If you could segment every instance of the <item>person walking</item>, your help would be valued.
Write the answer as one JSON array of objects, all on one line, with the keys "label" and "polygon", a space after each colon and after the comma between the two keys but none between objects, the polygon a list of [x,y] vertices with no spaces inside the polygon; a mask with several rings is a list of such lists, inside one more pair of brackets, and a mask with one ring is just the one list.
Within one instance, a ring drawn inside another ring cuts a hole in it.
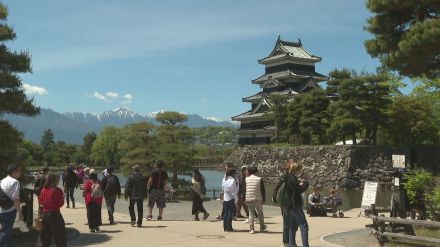
[{"label": "person walking", "polygon": [[125,199],[129,198],[129,212],[131,220],[131,226],[135,226],[136,222],[136,217],[134,209],[134,205],[136,204],[138,213],[137,224],[138,228],[142,226],[143,210],[143,201],[147,194],[147,178],[140,173],[140,166],[136,164],[133,168],[133,174],[127,178],[125,194]]},{"label": "person walking", "polygon": [[49,170],[48,167],[42,167],[40,172],[39,174],[35,176],[34,192],[38,197],[41,191],[44,186],[45,182],[45,178],[48,173]]},{"label": "person walking", "polygon": [[78,186],[78,177],[74,170],[73,166],[68,166],[66,170],[66,174],[65,179],[63,182],[66,200],[66,207],[69,208],[70,207],[70,203],[68,202],[72,201],[72,208],[75,208],[74,189]]},{"label": "person walking", "polygon": [[23,221],[24,218],[21,210],[20,203],[20,183],[17,179],[21,176],[22,171],[20,166],[16,164],[12,164],[7,167],[7,176],[0,181],[0,192],[1,196],[0,205],[0,222],[2,227],[0,229],[0,246],[9,247],[13,245],[10,239],[11,234],[16,216],[18,212],[19,221]]},{"label": "person walking", "polygon": [[297,247],[295,237],[298,227],[300,228],[302,243],[302,247],[309,247],[308,240],[308,224],[302,208],[303,202],[301,194],[308,188],[308,184],[303,178],[300,182],[297,177],[302,167],[301,165],[290,160],[286,161],[286,167],[287,173],[283,175],[278,183],[275,187],[274,193],[272,199],[274,203],[277,203],[277,195],[281,187],[283,187],[282,193],[286,195],[282,197],[289,198],[280,203],[283,219],[283,245],[286,247],[290,246]]},{"label": "person walking", "polygon": [[235,169],[227,168],[225,175],[222,181],[222,190],[224,194],[224,199],[223,206],[224,212],[223,223],[223,227],[224,231],[228,231],[229,232],[233,231],[232,222],[234,215],[235,202],[238,201],[238,181],[234,178],[235,174]]},{"label": "person walking", "polygon": [[48,174],[47,178],[39,196],[39,200],[41,203],[42,211],[40,216],[42,220],[43,228],[40,234],[40,241],[37,243],[36,247],[47,247],[51,246],[52,239],[54,239],[57,247],[67,247],[67,239],[64,219],[61,214],[60,209],[64,203],[64,197],[63,192],[58,186],[60,178],[54,174]]},{"label": "person walking", "polygon": [[158,161],[156,164],[156,169],[152,173],[148,181],[149,196],[148,207],[149,213],[146,220],[152,220],[153,215],[152,213],[155,203],[159,211],[159,214],[157,218],[158,221],[162,220],[164,208],[166,208],[166,203],[165,188],[168,182],[168,174],[163,168],[165,164],[163,161]]},{"label": "person walking", "polygon": [[246,193],[245,189],[246,185],[246,174],[248,167],[246,166],[242,166],[241,169],[240,174],[238,174],[239,187],[238,194],[238,200],[236,203],[236,212],[235,217],[238,218],[243,218],[245,217],[241,214],[241,210],[243,207],[247,219],[249,216],[249,212],[248,207],[245,202]]},{"label": "person walking", "polygon": [[108,217],[109,222],[111,225],[115,223],[113,214],[114,216],[116,198],[120,198],[121,196],[121,188],[119,180],[117,176],[113,174],[113,168],[107,168],[107,173],[109,174],[102,179],[102,180],[104,195],[105,200],[107,207],[108,214],[109,218]]},{"label": "person walking", "polygon": [[91,171],[89,175],[89,179],[85,182],[84,186],[86,206],[87,210],[87,215],[89,228],[92,233],[100,230],[100,225],[102,224],[101,213],[102,202],[103,198],[102,183],[98,179],[96,171]]},{"label": "person walking", "polygon": [[195,169],[193,170],[192,179],[192,213],[194,216],[194,221],[200,221],[199,217],[199,213],[203,213],[203,220],[206,220],[209,216],[203,205],[203,199],[206,193],[205,179],[203,175],[200,173],[199,169]]},{"label": "person walking", "polygon": [[263,203],[265,202],[265,190],[264,183],[261,177],[256,176],[257,171],[258,171],[256,167],[250,167],[246,170],[248,175],[246,178],[245,196],[245,201],[249,209],[249,213],[250,229],[249,234],[254,234],[255,233],[254,229],[254,225],[255,211],[259,212],[258,213],[260,228],[260,232],[266,231],[266,226],[264,222]]}]

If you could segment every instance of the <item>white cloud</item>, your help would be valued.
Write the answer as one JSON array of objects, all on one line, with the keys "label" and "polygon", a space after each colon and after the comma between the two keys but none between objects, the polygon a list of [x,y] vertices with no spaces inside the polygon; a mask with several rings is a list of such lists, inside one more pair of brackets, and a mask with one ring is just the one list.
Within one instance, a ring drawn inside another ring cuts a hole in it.
[{"label": "white cloud", "polygon": [[37,86],[24,83],[23,86],[24,89],[27,94],[38,95],[47,95],[48,93],[46,89],[42,87],[39,87]]},{"label": "white cloud", "polygon": [[112,98],[118,98],[119,96],[119,94],[114,92],[107,92],[106,95],[107,97]]},{"label": "white cloud", "polygon": [[95,92],[93,96],[94,98],[105,101],[108,99],[103,95],[97,92]]},{"label": "white cloud", "polygon": [[124,97],[125,99],[130,100],[130,101],[134,99],[134,97],[130,94],[125,94]]}]

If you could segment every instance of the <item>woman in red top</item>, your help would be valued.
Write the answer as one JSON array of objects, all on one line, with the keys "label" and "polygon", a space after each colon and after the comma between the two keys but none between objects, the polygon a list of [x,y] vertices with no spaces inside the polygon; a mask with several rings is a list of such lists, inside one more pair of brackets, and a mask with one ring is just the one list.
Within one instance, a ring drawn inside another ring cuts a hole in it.
[{"label": "woman in red top", "polygon": [[52,239],[54,237],[57,247],[67,247],[67,242],[65,224],[64,220],[60,212],[60,208],[64,205],[64,195],[62,190],[58,186],[60,180],[59,176],[54,174],[50,174],[46,177],[44,186],[41,191],[39,197],[40,204],[42,208],[43,229],[42,229],[40,237],[41,242],[36,245],[38,246],[50,247]]},{"label": "woman in red top", "polygon": [[85,198],[87,210],[87,215],[90,232],[100,231],[99,226],[102,225],[101,214],[101,210],[103,197],[102,186],[101,181],[99,181],[96,173],[89,173],[89,179],[84,183]]}]

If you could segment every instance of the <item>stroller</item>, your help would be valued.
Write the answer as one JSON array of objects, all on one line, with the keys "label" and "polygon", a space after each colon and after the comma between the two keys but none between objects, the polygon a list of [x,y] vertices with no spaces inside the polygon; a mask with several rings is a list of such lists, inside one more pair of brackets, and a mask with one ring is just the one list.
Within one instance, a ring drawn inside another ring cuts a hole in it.
[{"label": "stroller", "polygon": [[341,211],[342,199],[338,196],[331,196],[329,197],[324,197],[323,200],[323,206],[324,204],[326,208],[325,208],[327,212],[332,212],[333,216],[334,217],[338,217],[338,216],[342,218],[344,217],[344,213]]}]

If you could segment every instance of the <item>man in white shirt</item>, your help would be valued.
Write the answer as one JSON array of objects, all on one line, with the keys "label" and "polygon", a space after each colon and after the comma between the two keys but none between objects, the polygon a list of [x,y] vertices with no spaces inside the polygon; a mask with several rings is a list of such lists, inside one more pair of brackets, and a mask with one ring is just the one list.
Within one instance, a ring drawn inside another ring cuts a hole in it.
[{"label": "man in white shirt", "polygon": [[21,167],[16,164],[10,164],[7,169],[7,175],[4,179],[0,181],[0,187],[5,194],[13,201],[13,205],[9,208],[0,208],[0,222],[1,226],[0,233],[0,246],[8,247],[13,246],[10,240],[10,237],[16,216],[17,212],[19,216],[19,221],[23,221],[23,216],[20,205],[20,184],[17,179],[21,176]]}]

